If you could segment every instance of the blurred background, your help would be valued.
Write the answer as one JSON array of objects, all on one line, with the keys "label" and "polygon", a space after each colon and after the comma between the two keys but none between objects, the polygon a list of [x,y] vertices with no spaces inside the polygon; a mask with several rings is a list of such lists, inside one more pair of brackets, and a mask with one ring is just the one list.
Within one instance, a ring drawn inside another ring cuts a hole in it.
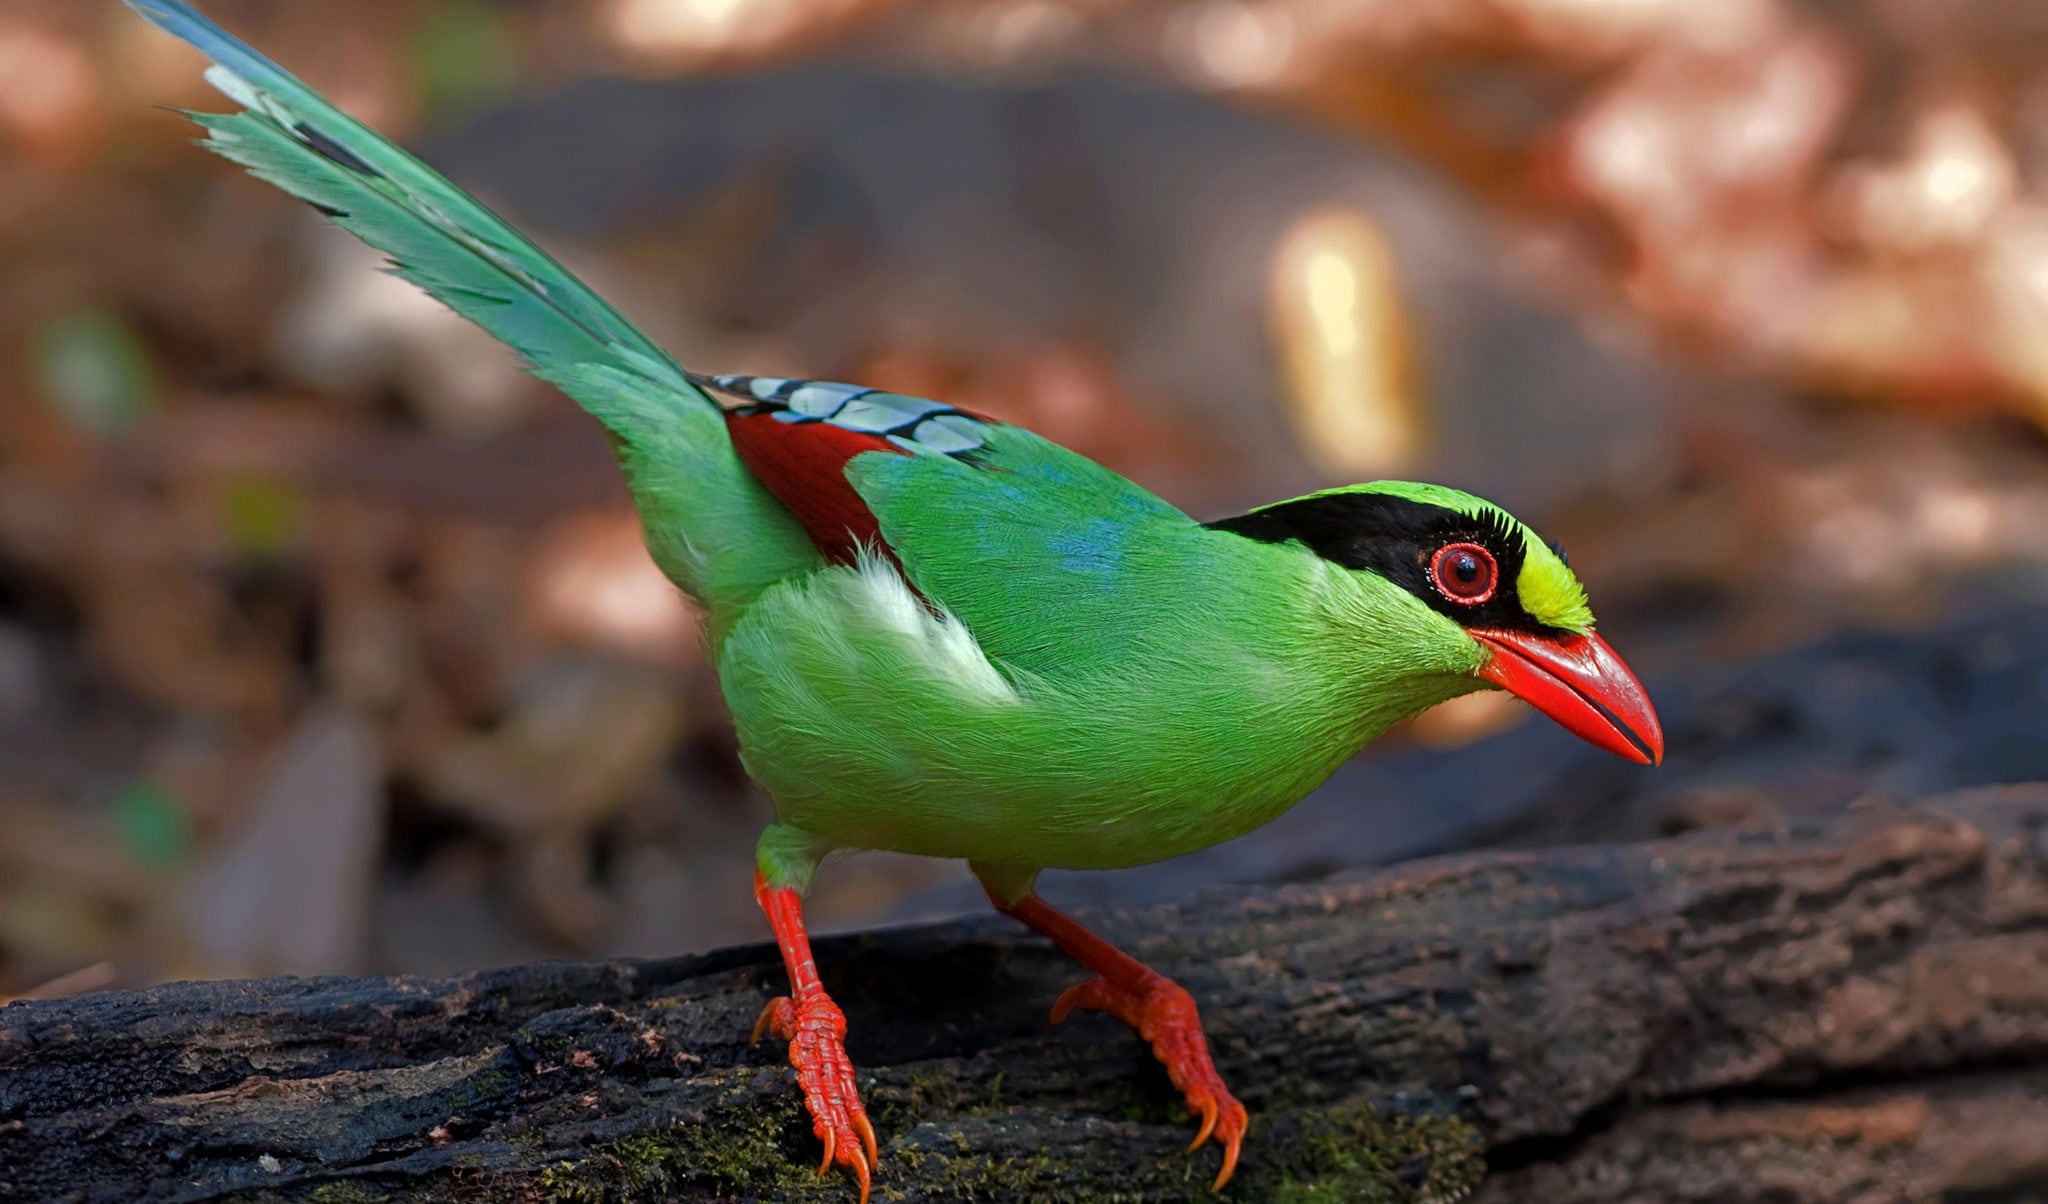
[{"label": "blurred background", "polygon": [[[1671,735],[1667,767],[1647,772],[1585,748],[1500,695],[1461,700],[1390,736],[1285,819],[1228,847],[1124,874],[1047,875],[1054,900],[1147,902],[1217,882],[1285,881],[1447,849],[1624,838],[1789,818],[1982,782],[2048,777],[2048,7],[2037,0],[518,0],[208,1],[211,14],[506,213],[696,368],[842,378],[958,402],[1028,425],[1124,471],[1202,518],[1345,480],[1419,475],[1492,496],[1567,543],[1613,641],[1646,677]],[[650,566],[596,425],[308,210],[187,144],[193,130],[159,105],[218,109],[196,56],[105,0],[8,0],[0,30],[0,1000],[191,976],[447,970],[560,956],[673,953],[764,937],[748,888],[766,803],[744,780],[690,611]],[[813,897],[819,927],[849,928],[979,907],[959,865],[868,855],[828,870]]]}]

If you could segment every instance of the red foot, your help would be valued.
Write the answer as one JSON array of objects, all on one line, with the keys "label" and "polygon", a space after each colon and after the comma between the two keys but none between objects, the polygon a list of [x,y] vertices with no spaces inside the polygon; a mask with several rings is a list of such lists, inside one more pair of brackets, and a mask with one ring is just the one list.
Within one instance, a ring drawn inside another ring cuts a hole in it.
[{"label": "red foot", "polygon": [[1211,1188],[1219,1191],[1233,1175],[1248,1122],[1247,1110],[1228,1091],[1213,1065],[1195,1003],[1189,994],[1177,984],[1157,974],[1138,989],[1115,987],[1101,976],[1067,989],[1051,1008],[1052,1023],[1061,1023],[1073,1009],[1106,1011],[1127,1023],[1150,1043],[1174,1085],[1184,1094],[1190,1114],[1201,1116],[1201,1126],[1189,1149],[1196,1149],[1213,1136],[1224,1146],[1223,1165]]},{"label": "red foot", "polygon": [[818,1173],[823,1176],[835,1162],[851,1168],[859,1183],[861,1204],[868,1204],[871,1169],[878,1160],[876,1136],[858,1096],[852,1066],[844,1050],[845,1017],[837,1005],[820,991],[797,1001],[785,996],[770,1001],[758,1018],[751,1040],[757,1043],[766,1032],[789,1042],[789,1060],[795,1069],[824,1152]]}]

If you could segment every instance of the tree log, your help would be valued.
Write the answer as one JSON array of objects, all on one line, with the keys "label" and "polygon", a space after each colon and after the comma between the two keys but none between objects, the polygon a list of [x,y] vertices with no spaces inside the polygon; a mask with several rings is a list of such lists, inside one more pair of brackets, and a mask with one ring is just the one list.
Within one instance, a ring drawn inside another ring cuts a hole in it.
[{"label": "tree log", "polygon": [[[1202,1004],[1220,1070],[1253,1112],[1243,1162],[1225,1197],[1251,1201],[1452,1200],[1476,1187],[1483,1201],[2035,1199],[2048,1189],[2048,785],[1983,790],[1763,831],[1722,830],[1650,843],[1457,856],[1279,890],[1211,890],[1181,905],[1090,919],[1186,986]],[[0,1197],[28,1200],[853,1200],[850,1180],[814,1174],[819,1152],[778,1047],[747,1048],[754,1015],[784,981],[771,946],[655,961],[534,965],[438,980],[351,978],[177,984],[0,1008]],[[849,1044],[882,1145],[876,1200],[1205,1200],[1217,1153],[1183,1151],[1193,1128],[1142,1043],[1104,1016],[1048,1027],[1044,1007],[1081,973],[1048,945],[992,917],[818,942],[820,969],[851,1019]]]}]

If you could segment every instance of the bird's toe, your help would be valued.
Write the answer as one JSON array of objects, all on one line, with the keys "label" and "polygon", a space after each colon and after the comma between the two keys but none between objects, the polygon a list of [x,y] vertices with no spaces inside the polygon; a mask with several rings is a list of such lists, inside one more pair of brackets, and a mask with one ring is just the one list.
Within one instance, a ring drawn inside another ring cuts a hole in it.
[{"label": "bird's toe", "polygon": [[755,1025],[754,1040],[768,1033],[789,1041],[789,1061],[795,1069],[816,1134],[824,1147],[818,1174],[827,1174],[835,1164],[851,1171],[860,1185],[860,1200],[865,1204],[870,1194],[872,1169],[879,1159],[876,1134],[859,1097],[853,1067],[844,1049],[845,1018],[828,997],[817,995],[799,1000],[782,997],[768,1003]]}]

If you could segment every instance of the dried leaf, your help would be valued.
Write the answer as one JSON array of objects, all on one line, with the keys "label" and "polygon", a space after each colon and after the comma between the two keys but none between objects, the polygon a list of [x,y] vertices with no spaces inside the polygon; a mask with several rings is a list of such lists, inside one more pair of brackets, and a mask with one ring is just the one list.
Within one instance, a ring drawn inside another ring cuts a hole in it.
[{"label": "dried leaf", "polygon": [[309,710],[280,749],[247,803],[247,817],[225,845],[211,853],[186,877],[175,912],[175,945],[185,959],[178,972],[198,976],[250,976],[347,972],[361,967],[367,947],[370,898],[383,839],[384,815],[381,763],[375,733],[358,715],[328,704]]}]

